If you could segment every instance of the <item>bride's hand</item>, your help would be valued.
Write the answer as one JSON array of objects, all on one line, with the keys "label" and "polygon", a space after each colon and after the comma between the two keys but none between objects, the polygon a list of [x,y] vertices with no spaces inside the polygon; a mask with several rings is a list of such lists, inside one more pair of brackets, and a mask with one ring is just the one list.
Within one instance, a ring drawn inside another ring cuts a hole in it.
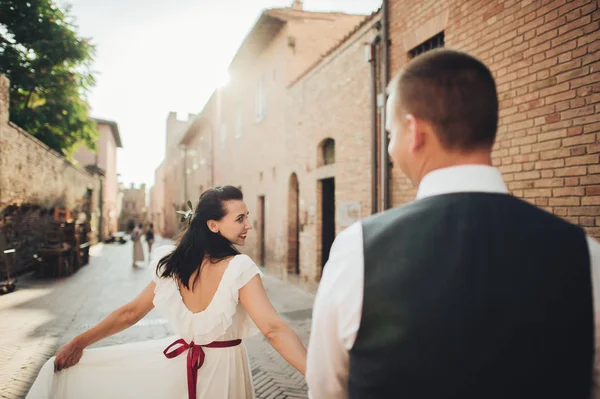
[{"label": "bride's hand", "polygon": [[61,347],[56,354],[54,363],[55,367],[55,371],[60,371],[67,368],[72,366],[78,363],[81,358],[84,348],[73,340]]}]

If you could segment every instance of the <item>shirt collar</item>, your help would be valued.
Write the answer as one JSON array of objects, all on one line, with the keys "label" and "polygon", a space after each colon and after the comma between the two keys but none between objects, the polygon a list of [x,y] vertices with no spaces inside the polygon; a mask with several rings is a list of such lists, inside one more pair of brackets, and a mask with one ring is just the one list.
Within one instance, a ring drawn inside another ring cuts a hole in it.
[{"label": "shirt collar", "polygon": [[509,192],[502,178],[500,171],[495,167],[483,165],[459,165],[435,170],[427,174],[422,180],[419,186],[417,194],[417,199],[438,195],[463,192],[479,192],[508,194]]}]

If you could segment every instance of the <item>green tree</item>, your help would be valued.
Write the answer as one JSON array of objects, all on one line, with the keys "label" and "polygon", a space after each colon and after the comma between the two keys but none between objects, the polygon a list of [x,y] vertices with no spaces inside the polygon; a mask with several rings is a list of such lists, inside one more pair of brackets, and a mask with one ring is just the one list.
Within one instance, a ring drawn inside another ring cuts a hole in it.
[{"label": "green tree", "polygon": [[0,0],[0,73],[7,75],[11,82],[10,91],[10,119],[53,149],[69,157],[79,142],[94,150],[98,133],[94,122],[90,120],[86,95],[95,82],[91,69],[95,48],[88,40],[78,36],[76,30],[69,6],[62,10],[51,0]]}]

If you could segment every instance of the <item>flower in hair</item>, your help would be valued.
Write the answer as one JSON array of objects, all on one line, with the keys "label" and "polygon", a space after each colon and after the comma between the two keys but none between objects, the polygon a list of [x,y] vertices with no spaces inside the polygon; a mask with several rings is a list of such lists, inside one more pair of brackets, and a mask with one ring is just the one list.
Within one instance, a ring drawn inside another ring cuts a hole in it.
[{"label": "flower in hair", "polygon": [[194,214],[194,210],[191,201],[188,200],[187,204],[189,209],[185,211],[176,211],[176,213],[183,215],[180,220],[182,223],[186,220],[188,220],[188,223],[191,225],[192,218]]}]

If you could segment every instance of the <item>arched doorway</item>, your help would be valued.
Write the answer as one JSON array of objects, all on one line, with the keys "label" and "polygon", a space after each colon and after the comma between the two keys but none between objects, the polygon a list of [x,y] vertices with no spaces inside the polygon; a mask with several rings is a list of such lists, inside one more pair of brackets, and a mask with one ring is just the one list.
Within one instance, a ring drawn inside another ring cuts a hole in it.
[{"label": "arched doorway", "polygon": [[299,184],[297,176],[294,172],[290,177],[289,183],[288,200],[288,241],[287,268],[288,274],[300,274],[299,251]]}]

